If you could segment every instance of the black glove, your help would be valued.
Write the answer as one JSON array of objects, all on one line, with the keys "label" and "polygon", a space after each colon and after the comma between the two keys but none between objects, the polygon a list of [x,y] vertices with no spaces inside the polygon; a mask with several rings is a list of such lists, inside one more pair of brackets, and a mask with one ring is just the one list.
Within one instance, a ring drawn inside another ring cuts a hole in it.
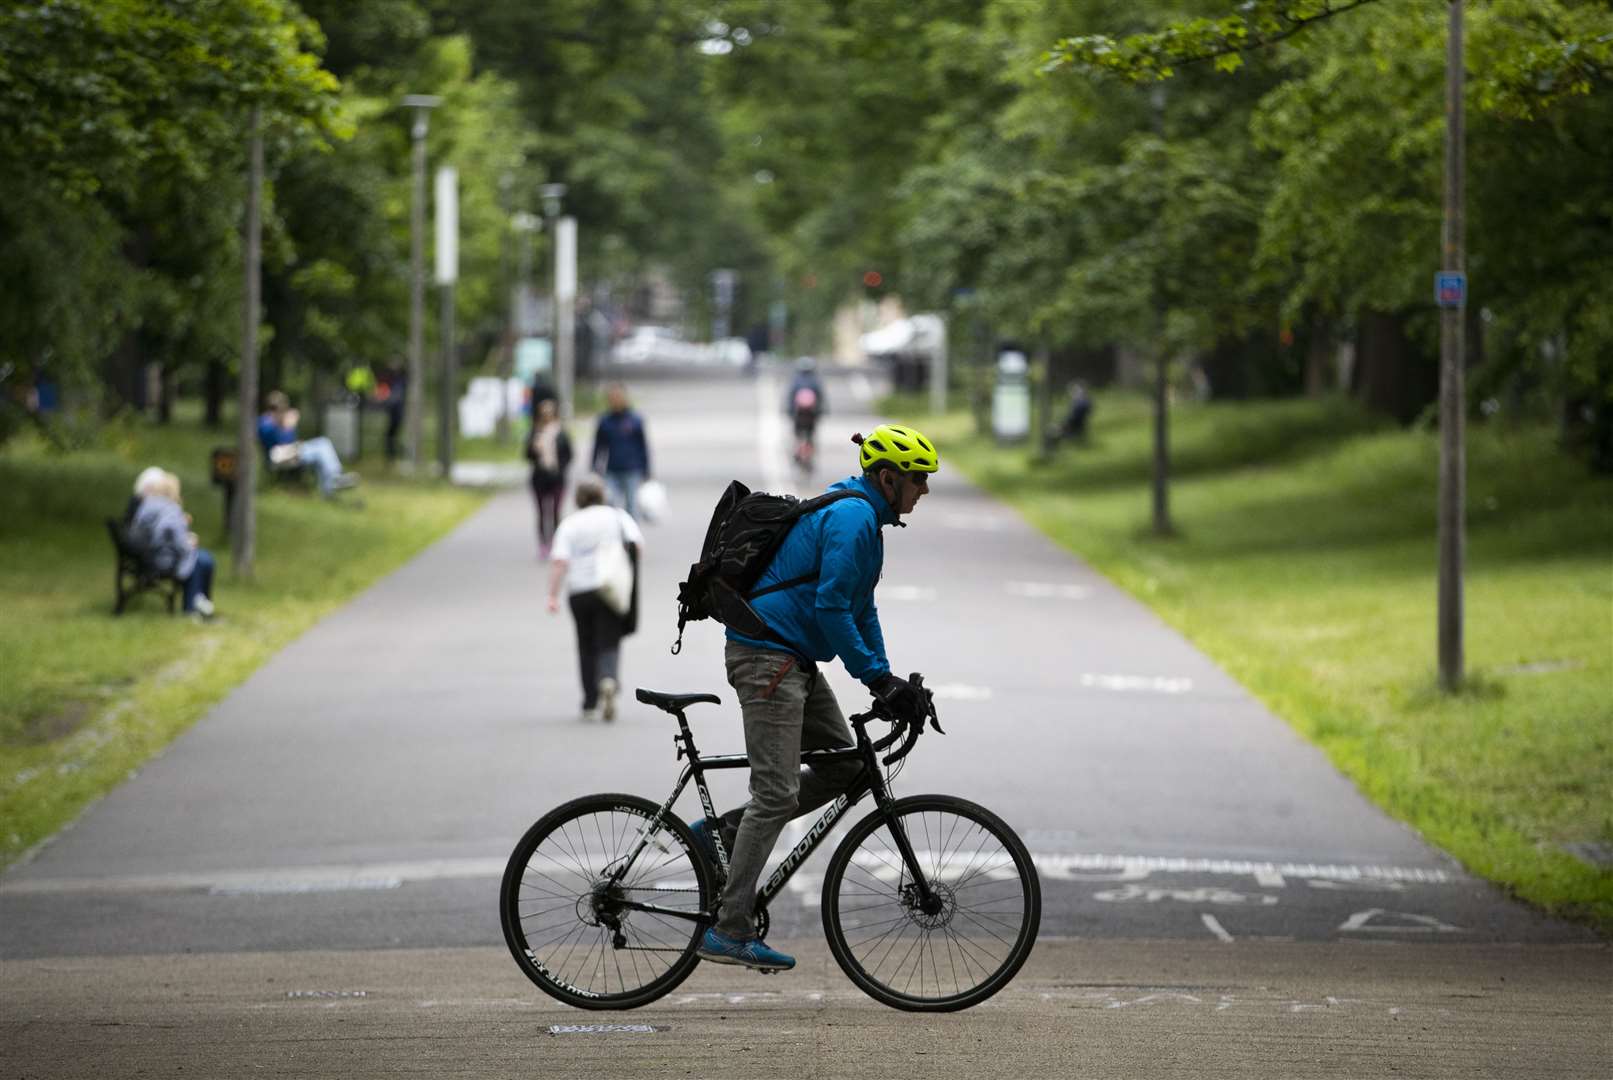
[{"label": "black glove", "polygon": [[907,681],[892,674],[885,674],[874,681],[869,687],[874,696],[887,707],[895,718],[912,723],[921,723],[927,711],[927,702],[924,695]]}]

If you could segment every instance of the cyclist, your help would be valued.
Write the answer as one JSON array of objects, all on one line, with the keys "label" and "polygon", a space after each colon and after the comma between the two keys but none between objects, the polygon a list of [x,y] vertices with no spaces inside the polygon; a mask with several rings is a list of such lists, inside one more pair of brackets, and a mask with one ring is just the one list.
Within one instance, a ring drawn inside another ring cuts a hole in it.
[{"label": "cyclist", "polygon": [[[866,437],[859,436],[861,473],[833,484],[829,490],[851,489],[862,497],[841,498],[797,522],[758,581],[751,604],[776,640],[754,640],[729,629],[725,655],[728,678],[740,701],[751,771],[749,803],[714,820],[704,818],[690,826],[715,865],[713,830],[719,830],[732,857],[717,924],[705,934],[697,953],[706,960],[774,970],[793,968],[794,959],[769,947],[756,936],[753,908],[760,873],[787,820],[829,802],[854,781],[861,765],[843,762],[814,769],[800,766],[801,750],[852,745],[852,735],[832,691],[815,666],[836,658],[898,717],[919,721],[923,705],[920,692],[890,670],[873,596],[883,562],[882,527],[900,524],[927,492],[929,475],[938,469],[938,455],[932,443],[913,428],[883,423]],[[767,587],[799,579],[797,583],[768,592]]]},{"label": "cyclist", "polygon": [[822,383],[816,371],[816,362],[811,356],[798,358],[796,374],[786,395],[786,410],[792,418],[796,448],[794,454],[795,461],[803,468],[809,469],[815,452],[815,429],[819,419],[827,412],[827,402]]}]

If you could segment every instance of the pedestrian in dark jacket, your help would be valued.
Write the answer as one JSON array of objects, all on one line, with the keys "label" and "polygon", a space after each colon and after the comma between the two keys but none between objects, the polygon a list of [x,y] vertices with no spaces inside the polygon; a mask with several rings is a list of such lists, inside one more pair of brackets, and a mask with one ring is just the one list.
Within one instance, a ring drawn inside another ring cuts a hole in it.
[{"label": "pedestrian in dark jacket", "polygon": [[540,559],[548,559],[558,523],[566,482],[567,473],[573,454],[568,434],[559,418],[555,400],[551,398],[536,406],[532,429],[527,442],[526,455],[531,465],[530,481],[537,510]]},{"label": "pedestrian in dark jacket", "polygon": [[599,418],[590,461],[595,472],[603,476],[611,504],[626,511],[637,520],[639,514],[637,495],[639,486],[651,476],[650,459],[643,418],[630,408],[626,388],[620,383],[614,383],[607,390],[608,411]]}]

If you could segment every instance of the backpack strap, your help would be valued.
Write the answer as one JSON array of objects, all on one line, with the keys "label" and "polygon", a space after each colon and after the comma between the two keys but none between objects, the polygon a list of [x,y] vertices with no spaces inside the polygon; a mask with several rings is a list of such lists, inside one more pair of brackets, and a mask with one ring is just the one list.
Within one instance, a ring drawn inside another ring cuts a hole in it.
[{"label": "backpack strap", "polygon": [[[833,492],[828,492],[804,503],[797,520],[833,503],[849,497],[860,498],[872,506],[872,501],[864,492],[852,489],[841,489]],[[817,580],[820,576],[821,571],[815,571],[810,573],[770,585],[746,594],[746,601],[766,594],[791,588]]]}]

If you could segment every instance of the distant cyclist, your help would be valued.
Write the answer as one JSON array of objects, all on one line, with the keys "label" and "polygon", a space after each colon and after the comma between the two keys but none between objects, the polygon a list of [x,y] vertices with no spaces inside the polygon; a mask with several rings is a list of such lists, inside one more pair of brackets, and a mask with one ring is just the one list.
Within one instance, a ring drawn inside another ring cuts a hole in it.
[{"label": "distant cyclist", "polygon": [[775,970],[793,968],[795,960],[757,938],[753,909],[758,880],[773,847],[788,820],[829,802],[855,780],[861,766],[853,762],[804,768],[799,761],[801,750],[852,746],[852,734],[831,689],[815,665],[836,658],[898,717],[918,721],[925,706],[920,692],[890,670],[873,594],[883,567],[882,527],[901,524],[928,490],[928,477],[938,469],[938,452],[920,432],[903,426],[884,424],[859,441],[861,472],[831,485],[829,491],[849,489],[861,497],[844,497],[798,520],[757,582],[750,603],[775,640],[756,640],[728,630],[725,656],[728,678],[740,701],[751,772],[749,802],[715,820],[703,819],[690,826],[715,863],[714,828],[732,854],[718,922],[704,937],[697,953],[706,960]]},{"label": "distant cyclist", "polygon": [[792,419],[795,443],[794,459],[804,469],[810,470],[815,456],[815,432],[818,421],[827,411],[827,402],[822,383],[817,373],[815,360],[809,356],[803,356],[797,362],[796,374],[786,395],[785,407]]}]

